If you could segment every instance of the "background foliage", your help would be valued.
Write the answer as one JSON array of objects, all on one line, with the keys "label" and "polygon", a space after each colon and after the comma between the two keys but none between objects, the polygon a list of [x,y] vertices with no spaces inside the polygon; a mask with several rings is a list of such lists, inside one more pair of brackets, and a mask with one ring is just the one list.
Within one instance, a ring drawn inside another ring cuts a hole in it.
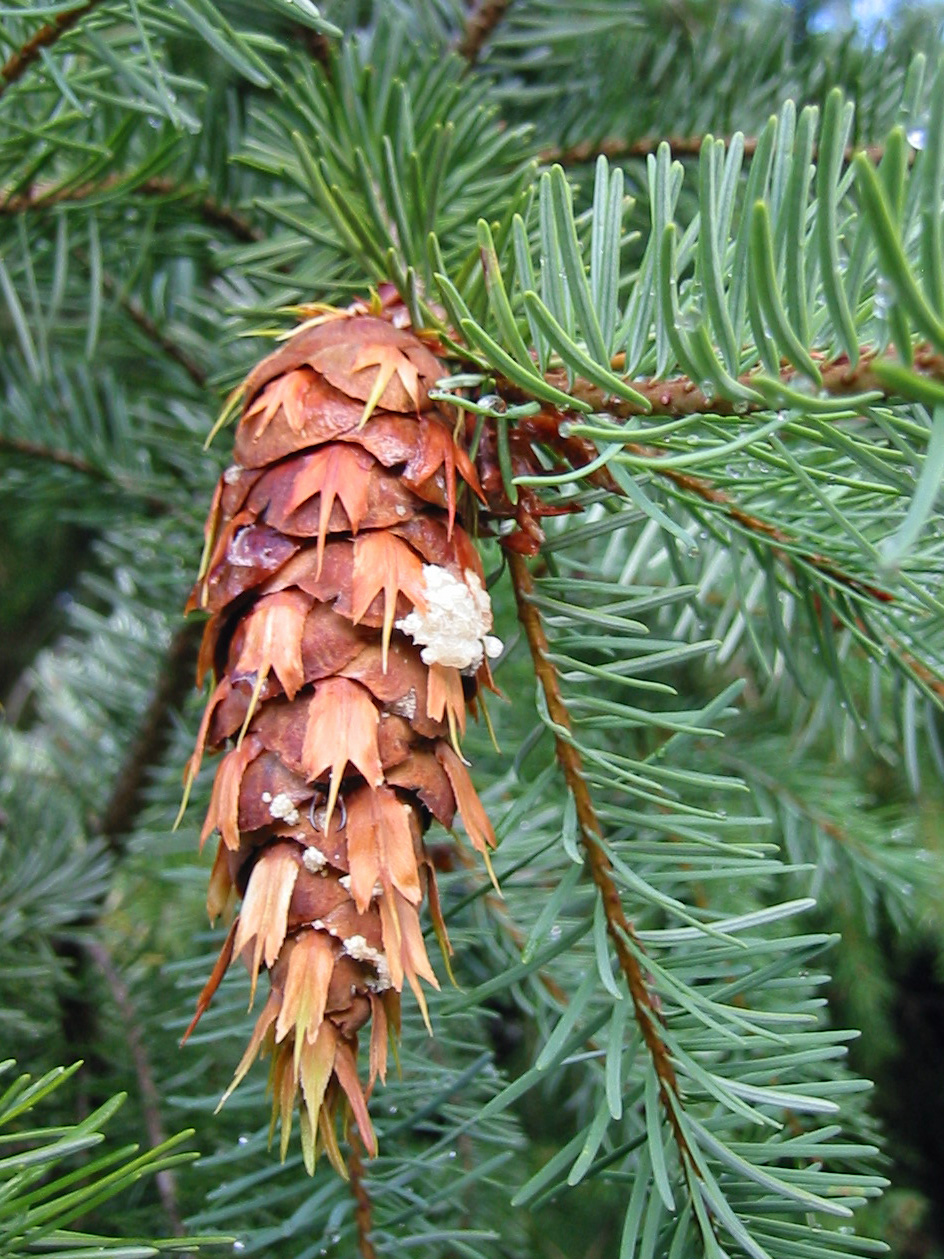
[{"label": "background foliage", "polygon": [[[50,1240],[24,1239],[21,1201],[48,1152],[89,1184],[102,1169],[86,1149],[107,1117],[117,1167],[133,1142],[158,1149],[113,1199],[91,1191],[59,1253],[153,1254],[138,1237],[228,1234],[247,1255],[368,1254],[352,1191],[324,1167],[312,1182],[267,1152],[261,1071],[214,1115],[246,1034],[245,991],[229,980],[185,1052],[175,1048],[220,941],[203,924],[208,856],[195,856],[205,777],[180,830],[170,833],[200,705],[190,685],[197,632],[178,615],[199,560],[202,520],[229,438],[204,446],[227,392],[307,301],[342,302],[392,278],[415,314],[452,338],[450,397],[478,396],[510,499],[534,494],[581,510],[548,520],[531,599],[547,633],[621,900],[638,933],[629,942],[677,1076],[674,1112],[643,1035],[588,864],[577,795],[555,767],[556,721],[539,689],[498,539],[483,543],[505,652],[496,676],[509,702],[491,706],[500,754],[477,728],[465,748],[502,842],[495,862],[503,900],[459,850],[442,881],[458,986],[431,996],[434,1042],[407,1008],[398,1077],[372,1101],[382,1152],[365,1177],[378,1255],[871,1254],[879,1236],[901,1257],[940,1254],[941,771],[944,767],[940,483],[944,454],[944,88],[939,7],[901,4],[883,27],[857,30],[837,5],[628,0],[308,4],[308,0],[95,0],[85,3],[2,4],[0,95],[0,514],[3,880],[0,884],[0,1050],[36,1079],[37,1118],[8,1093],[0,1112],[0,1254],[40,1253]],[[564,407],[569,438],[593,443],[589,472],[517,443],[542,404]],[[177,1166],[162,1143],[191,1127],[200,1162]],[[865,1200],[854,1222],[817,1211]],[[85,1060],[63,1089],[58,1066]]]}]

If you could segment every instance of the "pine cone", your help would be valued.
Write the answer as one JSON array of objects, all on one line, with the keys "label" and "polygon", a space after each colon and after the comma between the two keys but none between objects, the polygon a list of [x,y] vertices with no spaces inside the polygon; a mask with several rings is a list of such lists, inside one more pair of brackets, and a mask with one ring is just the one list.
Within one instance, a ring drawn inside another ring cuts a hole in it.
[{"label": "pine cone", "polygon": [[221,836],[207,899],[212,920],[241,897],[241,909],[198,1004],[194,1027],[235,955],[245,959],[255,988],[260,967],[268,971],[270,991],[229,1091],[236,1087],[260,1052],[271,1055],[272,1118],[280,1117],[283,1159],[297,1098],[305,1162],[310,1172],[321,1146],[344,1175],[335,1124],[351,1110],[368,1152],[377,1148],[356,1064],[358,1031],[372,1022],[366,1095],[386,1069],[388,1028],[399,1028],[399,992],[407,981],[429,1023],[420,979],[438,987],[424,944],[418,913],[426,895],[440,944],[449,948],[423,835],[432,817],[449,828],[458,810],[472,844],[487,858],[494,834],[457,749],[479,686],[492,686],[487,657],[497,649],[479,556],[458,520],[461,481],[481,499],[477,474],[444,415],[428,399],[428,389],[446,372],[415,334],[360,309],[319,315],[255,368],[246,381],[233,463],[220,479],[207,523],[204,566],[188,606],[208,609],[197,683],[210,671],[219,679],[209,699],[188,773],[191,782],[205,750],[228,749],[217,770],[202,840],[218,829]]}]

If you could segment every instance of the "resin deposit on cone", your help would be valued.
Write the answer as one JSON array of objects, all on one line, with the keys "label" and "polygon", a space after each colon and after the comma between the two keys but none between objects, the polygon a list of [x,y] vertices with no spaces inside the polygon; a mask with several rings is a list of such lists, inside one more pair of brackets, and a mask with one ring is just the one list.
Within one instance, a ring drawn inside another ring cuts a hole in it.
[{"label": "resin deposit on cone", "polygon": [[[336,313],[304,327],[249,375],[235,443],[235,463],[221,476],[207,522],[204,566],[188,607],[209,611],[198,671],[215,679],[188,771],[191,781],[206,751],[221,752],[202,838],[220,832],[207,903],[213,919],[242,901],[218,962],[198,1002],[195,1025],[234,957],[243,958],[255,987],[260,970],[268,971],[269,992],[231,1086],[235,1087],[260,1053],[271,1056],[270,1083],[284,1158],[296,1103],[308,1170],[322,1147],[343,1174],[337,1124],[352,1114],[369,1152],[377,1149],[364,1097],[386,1068],[388,1030],[399,1027],[399,993],[406,982],[427,1018],[421,979],[438,987],[419,925],[425,899],[444,949],[448,944],[423,835],[432,818],[449,828],[458,812],[473,845],[485,856],[495,837],[456,745],[480,686],[491,684],[487,658],[498,651],[479,556],[462,523],[462,501],[481,492],[476,474],[447,417],[430,402],[428,392],[446,370],[414,334],[374,315]],[[358,1031],[371,1022],[366,1091],[358,1072]]]}]

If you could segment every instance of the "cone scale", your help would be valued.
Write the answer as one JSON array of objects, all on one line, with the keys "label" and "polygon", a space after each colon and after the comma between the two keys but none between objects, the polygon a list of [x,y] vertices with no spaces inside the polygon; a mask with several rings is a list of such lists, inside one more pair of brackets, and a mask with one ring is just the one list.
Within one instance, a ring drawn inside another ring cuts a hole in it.
[{"label": "cone scale", "polygon": [[[419,914],[427,901],[441,945],[449,948],[423,835],[433,819],[450,828],[457,814],[485,861],[496,839],[457,748],[480,687],[491,685],[487,656],[497,651],[480,559],[461,522],[463,501],[483,494],[475,471],[447,416],[427,396],[445,369],[413,332],[357,308],[319,315],[255,368],[245,383],[232,463],[218,483],[207,524],[203,569],[188,606],[209,612],[197,675],[215,680],[187,773],[191,782],[206,752],[221,753],[201,841],[219,835],[207,901],[211,920],[239,908],[188,1033],[197,1022],[231,963],[239,957],[249,969],[254,997],[263,970],[268,991],[229,1092],[261,1055],[269,1057],[274,1124],[280,1121],[283,1158],[296,1108],[309,1172],[322,1148],[343,1175],[337,1128],[353,1116],[368,1152],[377,1150],[366,1101],[377,1077],[385,1078],[388,1036],[398,1028],[400,992],[408,985],[428,1022],[422,982],[438,986],[424,943]],[[369,1027],[366,1083],[358,1069],[358,1037]]]}]

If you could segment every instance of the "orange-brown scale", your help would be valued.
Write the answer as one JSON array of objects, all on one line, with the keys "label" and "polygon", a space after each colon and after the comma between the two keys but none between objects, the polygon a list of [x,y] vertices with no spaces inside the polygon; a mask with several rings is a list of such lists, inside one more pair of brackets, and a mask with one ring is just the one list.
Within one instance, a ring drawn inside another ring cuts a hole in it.
[{"label": "orange-brown scale", "polygon": [[483,575],[476,549],[460,523],[461,489],[482,497],[476,474],[448,419],[429,402],[428,391],[445,370],[414,334],[371,315],[320,316],[259,365],[245,382],[243,411],[235,442],[236,463],[220,479],[207,524],[205,564],[189,605],[209,611],[198,674],[216,678],[187,772],[192,780],[206,751],[222,752],[202,837],[221,833],[207,897],[211,918],[242,905],[198,1004],[195,1025],[235,955],[247,962],[254,992],[260,969],[268,972],[270,991],[231,1087],[235,1087],[261,1051],[270,1055],[274,1122],[281,1120],[283,1158],[296,1102],[300,1113],[303,1153],[310,1170],[321,1147],[344,1175],[335,1121],[352,1113],[368,1152],[376,1146],[357,1066],[357,1032],[372,1021],[367,1090],[385,1073],[388,1029],[398,1027],[400,990],[408,982],[427,1017],[420,979],[438,985],[424,945],[418,912],[427,896],[440,942],[449,949],[423,835],[432,817],[449,827],[458,811],[473,845],[485,855],[495,837],[455,744],[479,685],[493,685],[484,659],[464,677],[454,666],[428,661],[395,623],[415,610],[426,613],[425,566],[436,566],[467,585]]}]

